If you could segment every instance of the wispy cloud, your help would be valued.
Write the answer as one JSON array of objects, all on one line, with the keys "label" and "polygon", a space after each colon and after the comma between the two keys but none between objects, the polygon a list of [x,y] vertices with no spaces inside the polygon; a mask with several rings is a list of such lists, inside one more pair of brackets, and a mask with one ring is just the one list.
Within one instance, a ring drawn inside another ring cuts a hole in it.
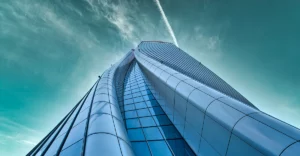
[{"label": "wispy cloud", "polygon": [[177,40],[174,33],[172,28],[171,25],[170,25],[168,20],[161,5],[159,0],[155,0],[155,2],[157,5],[160,12],[162,16],[163,21],[164,21],[168,31],[172,38],[175,45],[178,46],[179,46],[177,42]]}]

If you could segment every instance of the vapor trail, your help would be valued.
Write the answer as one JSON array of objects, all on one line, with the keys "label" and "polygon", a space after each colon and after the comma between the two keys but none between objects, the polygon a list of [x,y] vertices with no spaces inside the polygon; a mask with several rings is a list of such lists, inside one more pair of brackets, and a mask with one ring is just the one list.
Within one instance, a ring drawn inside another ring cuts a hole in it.
[{"label": "vapor trail", "polygon": [[168,31],[170,34],[173,40],[173,42],[174,42],[177,47],[178,45],[177,40],[174,33],[172,28],[170,24],[169,23],[169,22],[164,12],[163,8],[162,8],[159,0],[155,0],[156,3],[158,7],[164,21],[168,30]]}]

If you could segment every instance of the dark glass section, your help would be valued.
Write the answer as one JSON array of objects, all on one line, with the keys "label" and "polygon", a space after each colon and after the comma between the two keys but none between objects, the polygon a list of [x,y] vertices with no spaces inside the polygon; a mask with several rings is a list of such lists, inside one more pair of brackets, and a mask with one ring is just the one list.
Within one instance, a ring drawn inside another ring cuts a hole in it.
[{"label": "dark glass section", "polygon": [[136,62],[133,62],[130,66],[124,81],[123,107],[122,112],[126,126],[129,138],[132,144],[132,147],[136,155],[148,155],[158,156],[179,155],[177,156],[195,155],[177,130],[166,115],[161,107],[156,100],[149,88],[151,88],[150,85]]}]

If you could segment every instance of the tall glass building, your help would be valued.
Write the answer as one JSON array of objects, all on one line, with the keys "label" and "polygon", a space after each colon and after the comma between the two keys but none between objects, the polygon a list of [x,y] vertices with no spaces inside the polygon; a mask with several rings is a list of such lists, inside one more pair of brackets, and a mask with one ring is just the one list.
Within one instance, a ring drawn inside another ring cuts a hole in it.
[{"label": "tall glass building", "polygon": [[140,43],[138,47],[128,52],[125,57],[103,73],[91,88],[75,106],[57,125],[54,129],[29,152],[26,156],[129,156],[133,155],[142,156],[167,156],[171,155],[182,156],[192,156],[196,155],[207,156],[252,156],[261,155],[300,156],[300,130],[261,111],[229,85],[202,64],[171,43],[152,41],[145,41]]}]

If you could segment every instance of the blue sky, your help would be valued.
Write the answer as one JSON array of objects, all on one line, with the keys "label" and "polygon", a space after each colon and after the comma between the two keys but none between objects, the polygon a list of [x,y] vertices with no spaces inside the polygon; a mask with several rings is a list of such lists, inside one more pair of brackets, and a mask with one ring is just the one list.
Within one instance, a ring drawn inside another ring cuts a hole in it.
[{"label": "blue sky", "polygon": [[[300,2],[289,0],[284,2],[277,0],[268,1],[254,0],[248,1],[230,0],[226,1],[200,0],[181,1],[177,0],[161,0],[162,11],[157,6],[157,1],[119,0],[40,1],[34,0],[0,1],[0,155],[24,155],[40,141],[77,102],[93,84],[101,73],[142,40],[159,40],[171,42],[177,41],[180,47],[205,65],[231,85],[260,109],[278,118],[300,128],[300,82],[299,57],[300,23],[299,12]],[[166,18],[162,16],[164,10]],[[167,17],[170,27],[166,23]]]}]

